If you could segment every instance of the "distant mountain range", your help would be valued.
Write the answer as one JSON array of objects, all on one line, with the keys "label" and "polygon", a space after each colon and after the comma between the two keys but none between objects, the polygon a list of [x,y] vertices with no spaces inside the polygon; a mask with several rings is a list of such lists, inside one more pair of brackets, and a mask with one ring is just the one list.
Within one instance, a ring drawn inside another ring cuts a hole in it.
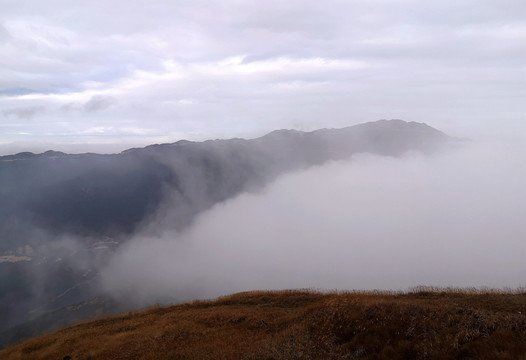
[{"label": "distant mountain range", "polygon": [[168,206],[171,216],[167,221],[173,229],[181,230],[190,225],[197,215],[216,204],[246,191],[257,191],[283,173],[335,160],[348,159],[359,153],[369,153],[387,156],[399,156],[409,151],[431,153],[455,139],[425,124],[398,120],[381,120],[340,129],[323,129],[310,132],[291,130],[278,130],[256,139],[211,140],[202,142],[181,141],[126,150],[119,154],[88,154],[72,155],[50,150],[42,154],[24,153],[0,157],[0,331],[50,312],[85,300],[98,295],[97,268],[106,261],[118,247],[137,231],[147,231],[153,220],[157,226]]}]

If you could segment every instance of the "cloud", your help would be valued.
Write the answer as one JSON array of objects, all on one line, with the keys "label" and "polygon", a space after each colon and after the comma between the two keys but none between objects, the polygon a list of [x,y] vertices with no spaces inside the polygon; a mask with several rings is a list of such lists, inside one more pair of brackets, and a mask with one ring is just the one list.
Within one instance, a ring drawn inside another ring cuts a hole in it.
[{"label": "cloud", "polygon": [[336,162],[283,176],[261,193],[245,193],[204,213],[189,230],[180,235],[169,228],[159,229],[160,237],[138,236],[122,247],[102,274],[106,289],[147,302],[160,299],[183,300],[194,298],[213,297],[233,292],[255,289],[312,288],[349,290],[354,289],[404,289],[418,285],[478,287],[524,287],[525,255],[523,215],[526,210],[526,199],[523,188],[526,178],[524,150],[519,146],[471,143],[460,149],[428,157],[412,155],[399,159],[367,155],[357,156],[347,162]]},{"label": "cloud", "polygon": [[0,95],[9,96],[14,96],[25,95],[33,93],[37,92],[36,91],[31,89],[16,87],[18,88],[8,88],[0,90]]},{"label": "cloud", "polygon": [[109,107],[114,103],[114,99],[110,98],[111,97],[97,96],[93,96],[89,101],[84,104],[83,109],[88,112],[94,112],[103,110]]},{"label": "cloud", "polygon": [[31,119],[37,115],[45,112],[46,110],[47,109],[43,106],[31,106],[27,107],[23,107],[4,110],[3,113],[4,117],[8,118],[10,117],[14,117],[22,119]]}]

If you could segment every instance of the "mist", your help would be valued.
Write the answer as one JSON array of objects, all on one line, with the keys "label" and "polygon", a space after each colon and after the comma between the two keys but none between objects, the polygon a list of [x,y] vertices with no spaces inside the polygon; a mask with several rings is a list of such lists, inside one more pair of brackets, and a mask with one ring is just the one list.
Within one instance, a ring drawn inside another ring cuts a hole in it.
[{"label": "mist", "polygon": [[523,222],[526,211],[526,153],[522,144],[463,142],[461,146],[429,156],[411,153],[399,158],[371,155],[357,155],[346,161],[335,161],[316,167],[283,175],[259,192],[245,193],[215,206],[202,214],[183,232],[174,231],[162,218],[157,220],[159,236],[137,235],[121,247],[101,273],[104,288],[117,296],[146,304],[152,301],[181,301],[198,298],[209,298],[240,291],[259,289],[310,288],[328,290],[403,290],[417,285],[465,287],[515,288],[526,285],[526,227]]}]

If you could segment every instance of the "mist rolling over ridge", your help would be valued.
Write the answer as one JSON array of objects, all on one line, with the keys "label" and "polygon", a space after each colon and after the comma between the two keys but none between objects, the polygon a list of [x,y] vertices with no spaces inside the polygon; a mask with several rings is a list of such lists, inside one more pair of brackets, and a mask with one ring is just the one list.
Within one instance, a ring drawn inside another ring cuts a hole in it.
[{"label": "mist rolling over ridge", "polygon": [[522,189],[526,179],[524,149],[518,144],[480,143],[473,141],[461,141],[423,123],[384,120],[338,129],[323,129],[314,131],[276,130],[260,138],[180,142],[130,149],[118,154],[67,154],[51,151],[40,154],[24,153],[0,157],[0,177],[2,202],[0,272],[3,280],[0,345],[43,330],[100,313],[120,311],[148,305],[214,297],[244,290],[306,288],[329,289],[405,289],[416,285],[513,287],[524,286],[525,229],[521,222],[526,209],[526,198]]},{"label": "mist rolling over ridge", "polygon": [[413,152],[398,158],[364,154],[284,175],[258,193],[244,194],[220,204],[199,216],[192,227],[181,233],[167,228],[156,238],[137,236],[124,246],[102,273],[106,289],[119,291],[145,301],[171,295],[184,301],[194,297],[207,298],[244,290],[296,288],[401,290],[420,285],[438,286],[512,288],[524,286],[526,249],[523,217],[526,210],[526,196],[522,188],[526,181],[524,149],[520,145],[506,146],[499,144],[467,142],[457,147],[427,156]]}]

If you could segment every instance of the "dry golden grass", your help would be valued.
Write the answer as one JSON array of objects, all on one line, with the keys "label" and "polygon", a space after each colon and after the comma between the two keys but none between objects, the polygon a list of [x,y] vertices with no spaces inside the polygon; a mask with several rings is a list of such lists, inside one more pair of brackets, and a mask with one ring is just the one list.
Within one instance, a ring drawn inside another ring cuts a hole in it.
[{"label": "dry golden grass", "polygon": [[105,318],[83,323],[49,334],[38,337],[0,351],[0,359],[243,359],[526,359],[526,293],[522,291],[508,292],[420,288],[408,293],[322,293],[307,291],[252,292],[237,294],[212,301],[200,301],[174,306],[153,308],[140,312]]}]

